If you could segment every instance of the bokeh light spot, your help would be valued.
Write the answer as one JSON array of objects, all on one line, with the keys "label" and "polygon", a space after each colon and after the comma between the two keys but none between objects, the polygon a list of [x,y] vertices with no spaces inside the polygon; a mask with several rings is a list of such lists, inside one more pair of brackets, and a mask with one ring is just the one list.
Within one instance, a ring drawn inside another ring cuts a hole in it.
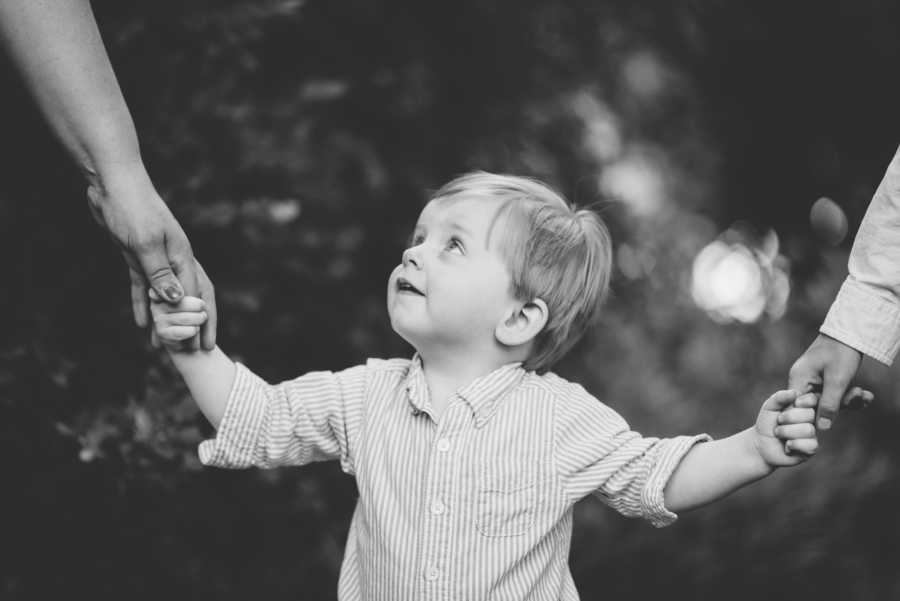
[{"label": "bokeh light spot", "polygon": [[764,313],[774,320],[784,315],[790,291],[790,282],[786,270],[787,260],[778,253],[778,239],[774,231],[770,231],[755,244],[748,241],[725,241],[739,236],[739,230],[729,229],[718,239],[710,243],[696,255],[692,269],[691,293],[695,303],[717,321],[739,321],[745,323],[752,323],[760,319]]},{"label": "bokeh light spot", "polygon": [[605,169],[600,176],[600,189],[606,196],[623,201],[639,216],[647,216],[657,212],[663,206],[664,188],[663,177],[657,168],[645,157],[631,156],[612,164]]}]

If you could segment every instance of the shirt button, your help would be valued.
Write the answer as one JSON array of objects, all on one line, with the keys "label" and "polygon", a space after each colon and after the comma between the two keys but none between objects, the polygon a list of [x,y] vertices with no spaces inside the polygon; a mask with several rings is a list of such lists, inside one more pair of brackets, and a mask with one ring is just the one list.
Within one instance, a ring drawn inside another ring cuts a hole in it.
[{"label": "shirt button", "polygon": [[434,581],[438,579],[440,572],[435,566],[431,565],[426,570],[424,576],[426,580],[430,581]]},{"label": "shirt button", "polygon": [[441,438],[437,443],[436,447],[438,451],[443,452],[447,452],[450,448],[451,445],[449,440],[445,438]]},{"label": "shirt button", "polygon": [[440,500],[435,500],[431,505],[430,509],[432,514],[437,515],[443,514],[445,512],[446,508],[445,504]]}]

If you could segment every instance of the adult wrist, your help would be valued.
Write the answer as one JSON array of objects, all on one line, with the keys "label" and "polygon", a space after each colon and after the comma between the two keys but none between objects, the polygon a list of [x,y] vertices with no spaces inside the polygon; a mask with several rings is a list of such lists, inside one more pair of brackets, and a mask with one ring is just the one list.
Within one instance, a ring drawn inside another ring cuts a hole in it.
[{"label": "adult wrist", "polygon": [[93,202],[101,207],[116,199],[130,199],[148,196],[157,196],[156,191],[142,162],[139,159],[135,161],[123,161],[109,162],[85,174],[91,191],[90,197]]},{"label": "adult wrist", "polygon": [[66,145],[70,150],[78,166],[88,180],[99,178],[106,180],[121,174],[129,174],[145,170],[135,129],[127,110],[123,102],[122,113],[115,107],[109,107],[111,114],[97,118],[86,124],[77,124]]}]

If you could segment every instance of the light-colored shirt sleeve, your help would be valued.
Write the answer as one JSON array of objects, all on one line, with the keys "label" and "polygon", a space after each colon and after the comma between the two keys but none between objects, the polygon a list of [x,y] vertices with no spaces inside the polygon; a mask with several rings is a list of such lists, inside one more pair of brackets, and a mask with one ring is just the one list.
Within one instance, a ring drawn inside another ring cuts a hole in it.
[{"label": "light-colored shirt sleeve", "polygon": [[304,465],[312,462],[339,459],[343,470],[351,475],[355,473],[354,463],[357,434],[362,415],[366,380],[366,366],[359,366],[335,373],[326,371],[312,372],[277,385],[270,385],[239,363],[222,421],[214,439],[203,441],[199,448],[200,461],[205,465],[236,469],[252,467],[268,468],[286,465]]},{"label": "light-colored shirt sleeve", "polygon": [[706,434],[665,439],[645,437],[631,430],[626,422],[619,414],[590,395],[578,385],[573,385],[571,397],[560,402],[555,424],[556,458],[567,496],[574,501],[592,493],[618,512],[631,517],[643,517],[659,528],[668,525],[677,519],[677,515],[666,508],[664,502],[664,489],[669,479],[681,460],[695,443],[711,440]]},{"label": "light-colored shirt sleeve", "polygon": [[820,331],[887,365],[892,363],[900,347],[900,149],[898,149],[873,197],[854,241],[848,264],[849,273],[828,313]]}]

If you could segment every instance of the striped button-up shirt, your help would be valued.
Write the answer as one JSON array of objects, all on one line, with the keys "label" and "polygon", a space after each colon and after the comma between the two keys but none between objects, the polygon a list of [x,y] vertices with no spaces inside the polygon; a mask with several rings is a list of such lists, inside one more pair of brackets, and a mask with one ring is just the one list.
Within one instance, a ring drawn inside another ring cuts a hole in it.
[{"label": "striped button-up shirt", "polygon": [[438,420],[434,419],[421,363],[415,359],[373,360],[340,372],[313,372],[277,385],[268,385],[240,364],[216,438],[200,444],[200,457],[203,464],[231,468],[301,465],[316,461],[339,460],[344,471],[356,478],[359,494],[348,537],[338,585],[340,600],[578,600],[568,563],[574,503],[592,493],[626,516],[642,516],[659,527],[677,518],[663,504],[663,490],[673,470],[692,445],[709,437],[646,438],[630,430],[623,418],[578,386],[552,374],[539,375],[510,363],[458,390]]}]

